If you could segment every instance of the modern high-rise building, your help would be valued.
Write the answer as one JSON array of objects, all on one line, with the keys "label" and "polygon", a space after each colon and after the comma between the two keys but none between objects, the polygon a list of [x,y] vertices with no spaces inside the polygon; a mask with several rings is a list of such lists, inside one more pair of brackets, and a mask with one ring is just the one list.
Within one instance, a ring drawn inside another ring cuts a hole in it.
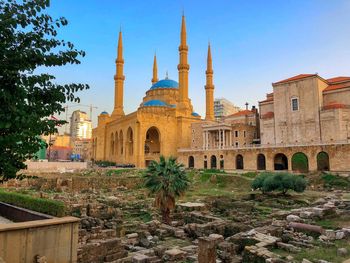
[{"label": "modern high-rise building", "polygon": [[75,110],[72,114],[70,121],[70,132],[71,138],[74,142],[75,139],[90,139],[92,134],[92,123],[91,121],[88,117],[87,113],[79,110]]},{"label": "modern high-rise building", "polygon": [[223,116],[224,117],[236,113],[241,110],[240,109],[238,106],[236,106],[231,102],[224,98],[216,98],[214,101],[214,115],[216,120],[221,120]]}]

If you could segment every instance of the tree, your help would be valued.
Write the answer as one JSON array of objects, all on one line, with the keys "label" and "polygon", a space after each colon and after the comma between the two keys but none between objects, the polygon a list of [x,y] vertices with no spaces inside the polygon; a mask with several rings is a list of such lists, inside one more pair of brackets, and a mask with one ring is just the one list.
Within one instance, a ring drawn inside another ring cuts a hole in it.
[{"label": "tree", "polygon": [[43,72],[47,67],[62,66],[69,64],[80,64],[79,57],[85,56],[84,51],[77,50],[72,43],[57,38],[57,28],[67,25],[67,20],[63,17],[56,19],[45,13],[45,9],[49,6],[50,0],[25,0],[21,1],[11,0],[0,0],[0,103],[1,107],[0,116],[0,181],[15,177],[18,170],[25,168],[24,161],[33,157],[40,148],[41,140],[39,135],[57,132],[57,125],[62,125],[66,121],[56,120],[49,117],[55,114],[59,114],[64,111],[63,104],[69,101],[79,102],[79,98],[74,95],[75,92],[89,88],[87,84],[66,84],[62,85],[55,83],[55,76],[45,73],[38,73],[38,68]]},{"label": "tree", "polygon": [[294,175],[289,173],[262,173],[254,179],[251,186],[255,190],[260,189],[263,193],[275,191],[279,191],[285,194],[290,190],[297,192],[302,192],[306,189],[307,181],[301,176]]},{"label": "tree", "polygon": [[160,162],[152,161],[145,171],[144,176],[145,181],[144,184],[145,186],[151,193],[156,195],[155,200],[155,205],[160,209],[162,216],[163,223],[170,224],[170,213],[175,207],[175,199],[183,194],[188,188],[190,184],[190,181],[185,172],[184,165],[176,162],[176,158],[171,157],[167,160],[164,156],[160,156]]}]

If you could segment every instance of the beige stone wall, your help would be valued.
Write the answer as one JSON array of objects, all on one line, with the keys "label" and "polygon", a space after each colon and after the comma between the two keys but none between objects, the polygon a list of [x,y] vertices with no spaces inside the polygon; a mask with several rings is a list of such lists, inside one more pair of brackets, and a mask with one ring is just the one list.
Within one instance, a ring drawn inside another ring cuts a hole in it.
[{"label": "beige stone wall", "polygon": [[246,147],[252,144],[253,140],[256,136],[258,131],[256,126],[254,126],[243,124],[236,124],[232,126],[232,145],[230,146],[237,147]]},{"label": "beige stone wall", "polygon": [[[307,78],[297,81],[274,85],[274,103],[276,143],[279,144],[289,144],[309,142],[320,142],[321,138],[319,115],[319,110],[322,98],[320,94],[322,91],[320,81],[317,77],[310,77],[312,78]],[[292,111],[291,106],[291,98],[299,98],[299,110],[295,111]]]},{"label": "beige stone wall", "polygon": [[62,218],[58,218],[25,222],[0,225],[0,256],[5,262],[12,263],[32,263],[37,255],[46,257],[47,262],[64,263],[73,263],[77,262],[77,253],[78,237],[79,219],[72,217],[66,217]]},{"label": "beige stone wall", "polygon": [[[107,123],[103,123],[97,128],[93,130],[93,138],[95,143],[97,139],[97,149],[91,150],[96,153],[96,160],[107,160],[115,162],[118,164],[124,164],[128,163],[136,165],[138,167],[146,167],[146,161],[157,160],[161,154],[167,156],[177,156],[177,148],[191,147],[191,124],[195,122],[200,122],[200,118],[182,117],[178,117],[176,108],[160,107],[140,107],[137,111],[118,119],[113,120]],[[152,128],[158,132],[159,142],[152,137],[149,142],[146,142],[147,131]],[[150,151],[149,153],[145,153],[145,144]],[[169,97],[175,91],[169,90]],[[158,92],[151,92],[155,97]],[[163,90],[160,94],[165,94]]]},{"label": "beige stone wall", "polygon": [[25,170],[32,171],[55,172],[61,171],[74,170],[80,170],[89,168],[87,162],[36,162],[28,161],[27,163],[26,161],[27,169]]},{"label": "beige stone wall", "polygon": [[350,109],[330,109],[328,110],[323,110],[320,115],[321,117],[322,134],[322,138],[323,142],[327,142],[346,141],[350,138]]},{"label": "beige stone wall", "polygon": [[339,103],[347,105],[350,105],[350,88],[348,88],[346,89],[336,90],[332,91],[328,91],[323,94],[323,97],[324,105],[328,105],[334,103]]},{"label": "beige stone wall", "polygon": [[325,152],[329,154],[330,170],[334,172],[350,172],[350,144],[335,144],[331,145],[324,145],[285,147],[270,147],[248,148],[235,149],[217,150],[209,150],[205,151],[201,150],[180,150],[178,160],[188,168],[188,159],[190,155],[194,157],[195,168],[200,169],[204,169],[204,160],[207,160],[208,164],[208,168],[210,168],[210,162],[211,156],[215,156],[217,161],[217,168],[219,168],[219,160],[224,159],[224,169],[229,170],[236,170],[236,159],[238,155],[242,155],[244,162],[244,171],[257,171],[257,158],[258,154],[264,154],[266,161],[266,170],[270,171],[274,171],[274,159],[276,155],[280,153],[285,154],[288,159],[288,170],[291,171],[292,167],[292,157],[295,153],[302,152],[307,156],[310,171],[317,171],[317,155],[321,152]]}]

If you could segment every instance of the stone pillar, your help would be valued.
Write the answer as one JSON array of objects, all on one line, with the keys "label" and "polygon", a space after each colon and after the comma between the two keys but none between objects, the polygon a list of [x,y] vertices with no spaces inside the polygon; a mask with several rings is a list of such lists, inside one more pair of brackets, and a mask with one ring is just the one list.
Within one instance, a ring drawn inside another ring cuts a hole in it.
[{"label": "stone pillar", "polygon": [[209,131],[206,131],[206,150],[209,149]]},{"label": "stone pillar", "polygon": [[216,241],[208,237],[202,237],[200,238],[199,239],[199,244],[198,259],[198,263],[215,263],[216,261]]},{"label": "stone pillar", "polygon": [[203,137],[203,147],[202,145],[203,149],[204,151],[206,149],[205,145],[206,147],[206,142],[205,138],[206,140],[205,132],[204,130],[202,135]]},{"label": "stone pillar", "polygon": [[226,142],[225,137],[225,130],[222,131],[223,135],[223,150],[225,147]]},{"label": "stone pillar", "polygon": [[219,136],[219,148],[217,149],[221,149],[221,129],[218,130]]}]

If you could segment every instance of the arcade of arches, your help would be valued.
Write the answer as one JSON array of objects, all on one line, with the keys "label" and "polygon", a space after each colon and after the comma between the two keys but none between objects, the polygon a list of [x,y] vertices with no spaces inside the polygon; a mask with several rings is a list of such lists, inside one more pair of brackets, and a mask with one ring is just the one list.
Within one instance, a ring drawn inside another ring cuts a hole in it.
[{"label": "arcade of arches", "polygon": [[179,160],[185,164],[191,164],[190,168],[206,169],[204,168],[242,170],[253,171],[257,170],[278,171],[290,171],[304,173],[311,171],[337,171],[341,172],[350,170],[350,156],[342,153],[350,151],[350,145],[342,145],[317,146],[299,147],[288,147],[270,148],[235,150],[207,151],[186,151],[180,152]]}]

